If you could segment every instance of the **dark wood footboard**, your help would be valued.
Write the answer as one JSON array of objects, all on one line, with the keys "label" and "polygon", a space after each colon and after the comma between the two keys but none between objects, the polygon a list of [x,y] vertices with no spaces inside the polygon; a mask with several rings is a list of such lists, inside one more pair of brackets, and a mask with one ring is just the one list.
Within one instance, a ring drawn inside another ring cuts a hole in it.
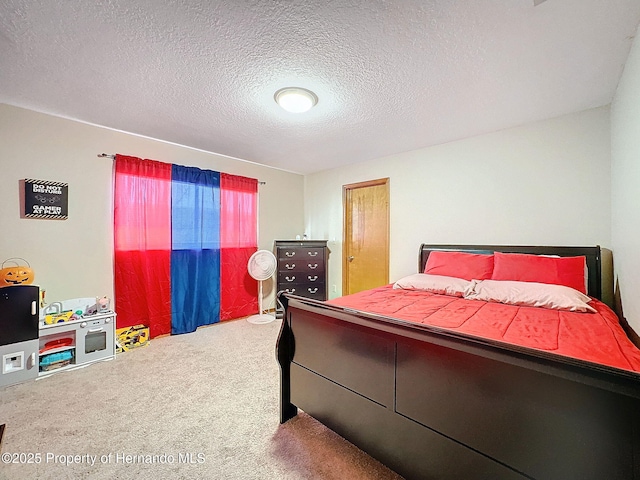
[{"label": "dark wood footboard", "polygon": [[289,295],[280,295],[285,311],[276,351],[281,371],[281,423],[296,416],[298,407],[406,478],[437,479],[640,479],[640,375],[481,339],[340,308],[320,302]]}]

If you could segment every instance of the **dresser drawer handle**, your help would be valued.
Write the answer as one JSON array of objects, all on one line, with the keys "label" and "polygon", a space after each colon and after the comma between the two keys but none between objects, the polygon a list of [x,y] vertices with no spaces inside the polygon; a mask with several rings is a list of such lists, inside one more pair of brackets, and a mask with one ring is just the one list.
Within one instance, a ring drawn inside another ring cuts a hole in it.
[{"label": "dresser drawer handle", "polygon": [[314,282],[312,281],[316,281],[318,278],[318,276],[308,276],[308,280]]},{"label": "dresser drawer handle", "polygon": [[316,269],[318,266],[317,262],[316,264],[308,264],[308,267],[311,269]]},{"label": "dresser drawer handle", "polygon": [[296,289],[294,288],[292,289],[285,289],[285,292],[288,293],[294,293]]},{"label": "dresser drawer handle", "polygon": [[295,268],[295,264],[290,264],[292,265],[286,264],[285,263],[285,268],[289,270],[291,270]]},{"label": "dresser drawer handle", "polygon": [[308,255],[312,257],[316,257],[318,255],[318,251],[310,251],[309,250]]},{"label": "dresser drawer handle", "polygon": [[291,257],[295,256],[296,252],[294,251],[292,252],[286,251],[285,254],[287,257]]},{"label": "dresser drawer handle", "polygon": [[285,278],[288,282],[292,282],[294,281],[296,277],[294,276],[288,277],[290,276],[285,276]]},{"label": "dresser drawer handle", "polygon": [[308,288],[308,292],[314,294],[318,291],[318,290],[317,286],[316,288]]}]

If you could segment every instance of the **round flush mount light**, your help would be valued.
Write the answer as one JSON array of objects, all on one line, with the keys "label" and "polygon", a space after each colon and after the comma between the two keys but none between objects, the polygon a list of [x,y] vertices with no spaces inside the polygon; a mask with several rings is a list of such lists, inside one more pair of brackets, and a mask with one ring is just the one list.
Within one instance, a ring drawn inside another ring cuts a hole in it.
[{"label": "round flush mount light", "polygon": [[297,87],[286,87],[277,91],[274,96],[275,101],[286,111],[294,113],[300,113],[308,111],[317,104],[318,98],[314,93],[306,89]]}]

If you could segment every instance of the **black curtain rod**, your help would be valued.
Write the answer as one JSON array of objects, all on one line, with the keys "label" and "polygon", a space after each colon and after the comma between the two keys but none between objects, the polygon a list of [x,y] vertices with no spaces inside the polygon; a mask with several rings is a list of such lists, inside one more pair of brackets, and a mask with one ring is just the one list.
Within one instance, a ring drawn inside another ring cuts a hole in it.
[{"label": "black curtain rod", "polygon": [[[113,160],[115,160],[115,155],[102,153],[97,155],[97,156],[101,158],[109,158]],[[258,184],[261,185],[265,185],[266,183],[266,181],[258,181]]]}]

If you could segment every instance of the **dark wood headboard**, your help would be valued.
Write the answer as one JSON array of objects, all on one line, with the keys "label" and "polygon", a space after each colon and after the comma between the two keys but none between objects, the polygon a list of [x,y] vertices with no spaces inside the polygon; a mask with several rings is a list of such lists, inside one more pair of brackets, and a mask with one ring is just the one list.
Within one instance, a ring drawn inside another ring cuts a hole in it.
[{"label": "dark wood headboard", "polygon": [[601,262],[601,251],[600,246],[587,247],[559,246],[520,246],[498,245],[438,245],[422,244],[419,253],[419,259],[418,272],[423,272],[428,257],[431,251],[439,250],[442,251],[459,251],[471,253],[490,254],[494,252],[509,253],[521,253],[541,255],[574,256],[585,256],[588,270],[588,294],[600,300],[602,295]]}]

